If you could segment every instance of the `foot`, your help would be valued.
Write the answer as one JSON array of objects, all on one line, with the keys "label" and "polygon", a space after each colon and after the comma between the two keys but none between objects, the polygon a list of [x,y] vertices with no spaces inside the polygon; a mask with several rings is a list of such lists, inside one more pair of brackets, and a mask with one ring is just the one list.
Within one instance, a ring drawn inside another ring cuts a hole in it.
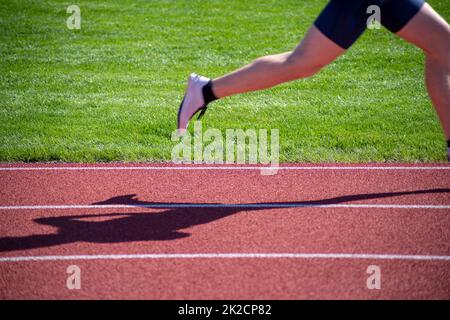
[{"label": "foot", "polygon": [[211,80],[209,79],[198,75],[194,73],[192,73],[189,78],[186,93],[182,101],[178,111],[178,132],[181,136],[184,134],[192,117],[199,111],[201,111],[199,118],[203,115],[206,110],[207,104],[205,101],[203,94],[203,87]]}]

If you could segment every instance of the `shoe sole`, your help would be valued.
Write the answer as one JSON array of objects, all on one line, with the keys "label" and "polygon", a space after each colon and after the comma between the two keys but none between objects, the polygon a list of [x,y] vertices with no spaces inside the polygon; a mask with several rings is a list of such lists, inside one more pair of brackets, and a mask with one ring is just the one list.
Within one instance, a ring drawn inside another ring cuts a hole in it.
[{"label": "shoe sole", "polygon": [[185,94],[179,108],[177,118],[177,130],[180,130],[180,116],[181,112],[186,96]]}]

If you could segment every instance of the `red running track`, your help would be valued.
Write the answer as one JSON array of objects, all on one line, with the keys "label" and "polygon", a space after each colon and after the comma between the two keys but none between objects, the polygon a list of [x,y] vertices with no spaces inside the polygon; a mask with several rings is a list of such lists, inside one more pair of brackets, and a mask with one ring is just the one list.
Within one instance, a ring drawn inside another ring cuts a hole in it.
[{"label": "red running track", "polygon": [[[0,299],[39,298],[70,298],[195,299],[381,299],[450,299],[450,167],[445,165],[323,165],[313,167],[304,165],[284,167],[275,175],[261,175],[259,170],[239,168],[200,168],[147,164],[74,165],[70,164],[5,164],[0,167]],[[76,264],[81,270],[81,290],[68,290],[66,268]],[[369,290],[366,285],[369,265],[379,266],[381,273],[381,290]]]}]

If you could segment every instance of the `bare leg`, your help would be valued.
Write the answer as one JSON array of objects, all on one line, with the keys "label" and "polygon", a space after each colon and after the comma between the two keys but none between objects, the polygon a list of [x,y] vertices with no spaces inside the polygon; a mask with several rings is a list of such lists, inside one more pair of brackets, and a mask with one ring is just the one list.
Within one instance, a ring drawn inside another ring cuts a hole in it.
[{"label": "bare leg", "polygon": [[309,77],[317,73],[322,68],[333,61],[346,51],[340,47],[326,37],[314,26],[312,26],[301,43],[294,51],[285,53],[258,58],[250,64],[244,67],[224,76],[213,80],[213,89],[214,93],[218,98],[222,98],[226,96],[269,88],[285,82],[291,81],[296,79]]},{"label": "bare leg", "polygon": [[426,55],[426,83],[428,91],[434,106],[439,117],[447,139],[450,140],[450,27],[447,22],[434,11],[430,5],[425,4],[417,15],[401,30],[396,34],[399,36],[419,47],[423,49]]},{"label": "bare leg", "polygon": [[450,140],[450,73],[446,70],[434,59],[428,56],[426,57],[426,83],[428,91],[434,106],[442,124],[447,140]]}]

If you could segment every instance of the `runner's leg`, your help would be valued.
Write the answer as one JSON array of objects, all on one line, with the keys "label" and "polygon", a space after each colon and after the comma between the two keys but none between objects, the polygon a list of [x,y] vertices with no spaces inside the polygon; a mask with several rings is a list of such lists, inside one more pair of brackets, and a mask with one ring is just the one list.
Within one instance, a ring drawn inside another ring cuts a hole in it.
[{"label": "runner's leg", "polygon": [[241,93],[269,88],[288,81],[309,77],[315,74],[342,54],[356,41],[366,28],[366,19],[365,15],[367,8],[366,4],[367,0],[361,1],[331,0],[308,31],[304,39],[293,51],[259,58],[250,64],[229,74],[214,80],[193,74],[189,77],[187,89],[178,111],[178,133],[183,134],[188,126],[190,120],[198,111],[200,118],[204,113],[209,103],[219,98]]},{"label": "runner's leg", "polygon": [[309,77],[319,72],[321,68],[332,62],[338,57],[346,51],[326,37],[316,26],[312,26],[301,43],[291,52],[268,56],[257,59],[250,64],[224,76],[214,80],[212,84],[215,96],[219,98],[241,93],[269,88],[285,82],[301,78]]},{"label": "runner's leg", "polygon": [[[446,21],[437,13],[433,9],[430,5],[424,4],[418,13],[400,30],[396,34],[411,43],[424,50],[426,57],[426,85],[433,104],[440,119],[448,144],[450,139],[450,27]],[[450,162],[450,145],[448,145],[449,159]]]}]

